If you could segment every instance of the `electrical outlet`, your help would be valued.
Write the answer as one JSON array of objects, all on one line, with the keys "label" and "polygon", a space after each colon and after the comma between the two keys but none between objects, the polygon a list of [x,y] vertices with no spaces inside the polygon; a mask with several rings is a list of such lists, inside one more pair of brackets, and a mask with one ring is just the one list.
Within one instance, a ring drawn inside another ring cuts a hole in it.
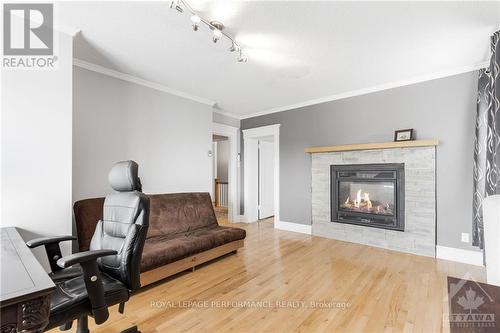
[{"label": "electrical outlet", "polygon": [[462,233],[461,236],[461,241],[467,243],[469,243],[469,233]]}]

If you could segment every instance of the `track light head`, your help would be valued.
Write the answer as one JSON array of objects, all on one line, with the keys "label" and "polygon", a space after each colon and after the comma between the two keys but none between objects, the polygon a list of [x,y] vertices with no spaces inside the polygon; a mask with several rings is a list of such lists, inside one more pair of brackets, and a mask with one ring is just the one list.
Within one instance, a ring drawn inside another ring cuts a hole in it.
[{"label": "track light head", "polygon": [[177,10],[178,12],[183,13],[184,9],[183,9],[179,0],[175,0],[171,2],[170,7],[171,8],[173,8]]},{"label": "track light head", "polygon": [[214,43],[218,43],[216,42],[221,38],[222,34],[222,33],[219,29],[215,28],[217,29],[214,29],[213,34],[213,39],[212,39]]},{"label": "track light head", "polygon": [[237,60],[239,62],[246,63],[248,61],[248,57],[240,52],[240,54]]},{"label": "track light head", "polygon": [[213,36],[212,41],[215,43],[219,42],[218,41],[222,36],[222,30],[224,29],[224,25],[220,22],[216,21],[211,21],[210,23],[210,27],[213,31]]},{"label": "track light head", "polygon": [[239,46],[233,42],[232,43],[232,44],[230,48],[229,49],[230,53],[231,52],[239,51]]},{"label": "track light head", "polygon": [[192,24],[193,22],[192,27],[194,31],[198,31],[199,25],[200,21],[201,23],[201,19],[200,17],[196,15],[192,15],[191,18]]}]

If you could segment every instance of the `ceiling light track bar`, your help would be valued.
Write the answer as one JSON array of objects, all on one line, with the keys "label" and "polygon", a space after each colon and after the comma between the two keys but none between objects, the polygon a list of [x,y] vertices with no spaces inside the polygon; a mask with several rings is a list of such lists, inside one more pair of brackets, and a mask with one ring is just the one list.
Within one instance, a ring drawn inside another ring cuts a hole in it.
[{"label": "ceiling light track bar", "polygon": [[172,0],[169,8],[175,9],[182,14],[186,9],[191,15],[191,19],[193,26],[193,30],[197,31],[200,23],[202,23],[209,27],[214,33],[212,40],[215,44],[222,37],[227,38],[231,43],[230,52],[238,52],[237,62],[247,62],[248,58],[243,52],[241,46],[237,43],[235,39],[223,31],[224,25],[217,21],[211,21],[205,18],[200,15],[191,7],[187,1],[183,0]]}]

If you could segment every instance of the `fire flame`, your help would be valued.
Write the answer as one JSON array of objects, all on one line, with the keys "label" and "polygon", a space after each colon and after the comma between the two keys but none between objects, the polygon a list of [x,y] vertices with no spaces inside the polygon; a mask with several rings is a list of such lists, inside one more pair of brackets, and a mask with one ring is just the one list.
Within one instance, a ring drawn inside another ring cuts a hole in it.
[{"label": "fire flame", "polygon": [[371,202],[369,197],[369,193],[364,193],[364,197],[363,200],[367,203],[367,207],[368,209],[372,209],[373,207],[372,202]]},{"label": "fire flame", "polygon": [[355,199],[351,201],[350,196],[347,197],[343,205],[343,206],[350,207],[363,210],[380,212],[383,210],[381,209],[387,210],[389,209],[389,205],[387,203],[387,207],[382,207],[378,205],[374,208],[373,204],[370,198],[370,194],[367,192],[363,192],[362,189],[359,189],[356,194],[356,195]]},{"label": "fire flame", "polygon": [[[361,189],[357,191],[356,198],[353,203],[353,204],[355,208],[359,208],[362,203],[366,206],[367,209],[372,209],[373,205],[370,199],[369,194],[370,193],[365,192],[362,196],[362,191]],[[349,196],[345,202],[346,206],[350,202],[350,198]]]},{"label": "fire flame", "polygon": [[356,200],[354,202],[354,206],[358,209],[361,202],[361,189],[357,191]]}]

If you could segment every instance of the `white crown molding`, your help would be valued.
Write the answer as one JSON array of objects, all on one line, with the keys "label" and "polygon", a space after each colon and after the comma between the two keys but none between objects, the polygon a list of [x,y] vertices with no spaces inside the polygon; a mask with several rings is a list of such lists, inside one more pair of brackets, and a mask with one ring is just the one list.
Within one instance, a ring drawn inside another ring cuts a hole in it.
[{"label": "white crown molding", "polygon": [[246,119],[260,116],[285,111],[289,111],[304,107],[323,103],[347,98],[376,92],[394,88],[400,87],[447,77],[474,71],[489,66],[489,62],[488,61],[477,64],[471,65],[444,71],[437,72],[425,75],[413,77],[408,79],[396,81],[374,86],[346,92],[319,98],[284,106],[277,107],[246,115],[240,116],[240,119]]},{"label": "white crown molding", "polygon": [[474,265],[479,266],[483,266],[483,252],[479,251],[474,251],[461,249],[442,246],[436,245],[436,258],[442,259]]},{"label": "white crown molding", "polygon": [[200,97],[165,86],[155,82],[150,81],[131,75],[127,74],[85,61],[77,58],[73,58],[73,65],[82,68],[115,78],[130,82],[147,87],[190,100],[213,107],[217,103],[211,100]]},{"label": "white crown molding", "polygon": [[[251,118],[284,111],[292,111],[304,107],[328,102],[353,97],[390,89],[419,83],[461,74],[481,69],[489,66],[489,62],[487,61],[481,63],[429,74],[369,87],[319,98],[284,106],[277,107],[245,115],[241,115],[231,112],[222,110],[215,108],[216,102],[211,100],[180,91],[154,82],[145,80],[140,78],[75,58],[74,59],[74,65],[83,68],[106,75],[148,87],[191,100],[213,107],[213,112],[240,120]],[[58,27],[58,30],[74,36],[81,30],[65,27]]]},{"label": "white crown molding", "polygon": [[241,120],[241,115],[231,112],[227,111],[223,111],[214,107],[213,112],[225,116],[233,118],[237,120]]},{"label": "white crown molding", "polygon": [[282,221],[275,221],[274,226],[277,229],[295,232],[311,235],[312,233],[312,225],[307,225],[301,224]]}]

